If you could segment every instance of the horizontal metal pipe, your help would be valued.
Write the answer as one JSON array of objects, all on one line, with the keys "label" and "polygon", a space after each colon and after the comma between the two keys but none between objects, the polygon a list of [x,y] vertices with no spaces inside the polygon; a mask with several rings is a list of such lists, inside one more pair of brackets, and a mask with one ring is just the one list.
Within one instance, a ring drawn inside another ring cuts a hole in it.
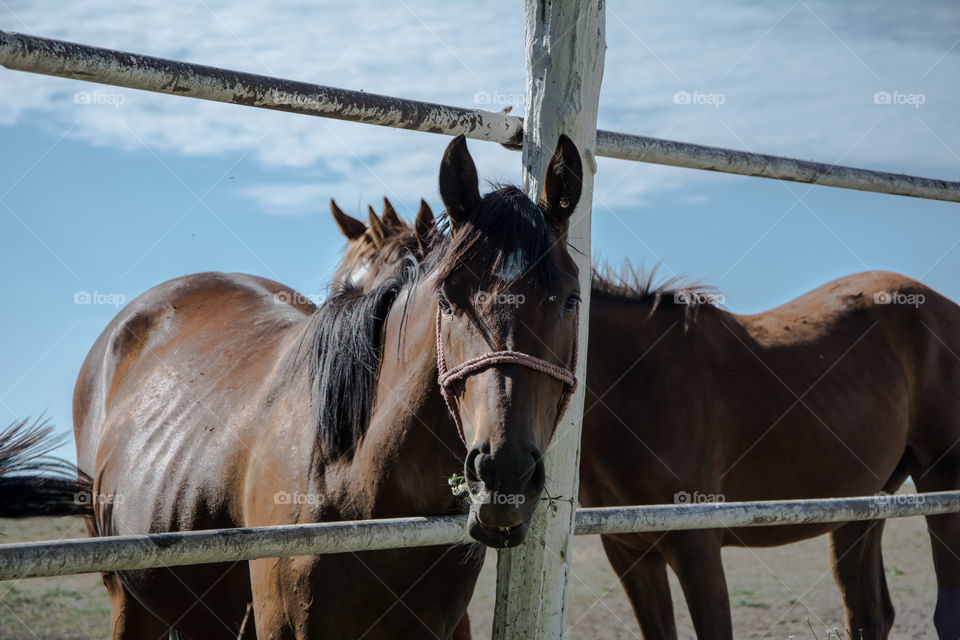
[{"label": "horizontal metal pipe", "polygon": [[[468,541],[465,515],[424,518],[405,518],[153,534],[0,545],[0,580],[247,560],[260,558],[362,551],[454,544]],[[841,522],[960,512],[960,491],[831,499],[640,506],[581,509],[576,512],[575,535],[600,534]]]},{"label": "horizontal metal pipe", "polygon": [[11,69],[174,95],[384,126],[451,135],[463,134],[476,139],[519,145],[522,139],[522,119],[504,114],[429,103],[264,76],[27,35],[0,31],[0,65]]},{"label": "horizontal metal pipe", "polygon": [[960,182],[928,178],[824,163],[667,140],[657,138],[597,130],[597,155],[607,157],[681,167],[856,190],[947,201],[960,202]]},{"label": "horizontal metal pipe", "polygon": [[[499,113],[417,101],[233,71],[10,32],[0,31],[0,65],[11,69],[182,96],[447,135],[463,134],[470,138],[498,142],[516,150],[522,143],[522,118]],[[597,156],[890,194],[960,202],[960,182],[889,173],[601,130],[597,131]]]},{"label": "horizontal metal pipe", "polygon": [[715,502],[704,504],[655,505],[651,506],[578,509],[575,530],[575,535],[727,528],[845,522],[960,512],[960,490],[919,494],[879,494],[875,496],[846,498],[744,502]]},{"label": "horizontal metal pipe", "polygon": [[264,558],[456,544],[468,540],[465,516],[443,516],[428,518],[421,517],[276,526],[106,537],[45,542],[0,545],[0,580],[97,572],[237,561]]}]

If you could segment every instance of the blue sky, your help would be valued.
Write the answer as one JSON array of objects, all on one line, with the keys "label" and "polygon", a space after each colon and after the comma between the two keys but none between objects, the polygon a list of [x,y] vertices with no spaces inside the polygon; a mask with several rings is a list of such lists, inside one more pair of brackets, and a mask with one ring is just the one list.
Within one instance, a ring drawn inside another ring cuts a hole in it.
[{"label": "blue sky", "polygon": [[[61,432],[70,431],[72,387],[85,354],[122,302],[169,278],[204,270],[242,271],[274,278],[312,296],[323,297],[342,243],[326,207],[330,196],[354,214],[386,193],[408,217],[422,196],[440,210],[435,177],[446,138],[105,87],[0,69],[0,321],[0,423],[46,411]],[[951,1],[633,2],[608,2],[606,63],[599,122],[600,128],[935,177],[960,178],[960,6]],[[466,106],[523,111],[523,16],[520,2],[450,4],[438,1],[329,3],[190,1],[0,1],[0,28],[336,86]],[[866,269],[888,269],[915,277],[960,301],[960,209],[957,205],[600,159],[594,206],[593,243],[595,253],[615,263],[626,259],[718,285],[731,311],[752,313],[777,305],[831,279]],[[469,143],[484,179],[519,181],[519,155],[489,143]],[[894,104],[876,104],[876,92],[890,93]],[[677,92],[700,97],[678,105]],[[72,459],[72,444],[60,451]]]}]

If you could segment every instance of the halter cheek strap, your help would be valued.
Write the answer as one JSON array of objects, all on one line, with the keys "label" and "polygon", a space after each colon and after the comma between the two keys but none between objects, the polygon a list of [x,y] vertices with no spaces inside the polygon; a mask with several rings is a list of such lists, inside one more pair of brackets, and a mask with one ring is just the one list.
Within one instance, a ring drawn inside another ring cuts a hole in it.
[{"label": "halter cheek strap", "polygon": [[452,398],[452,388],[453,384],[490,367],[505,364],[518,364],[551,376],[564,384],[564,390],[553,427],[554,431],[561,419],[577,386],[577,380],[575,374],[578,358],[579,324],[579,306],[575,312],[574,329],[571,369],[522,352],[508,350],[489,352],[466,361],[448,370],[445,355],[441,331],[441,311],[438,307],[436,318],[436,347],[438,371],[438,382],[446,405],[456,424],[460,438],[466,444],[462,423],[458,411],[455,410]]}]

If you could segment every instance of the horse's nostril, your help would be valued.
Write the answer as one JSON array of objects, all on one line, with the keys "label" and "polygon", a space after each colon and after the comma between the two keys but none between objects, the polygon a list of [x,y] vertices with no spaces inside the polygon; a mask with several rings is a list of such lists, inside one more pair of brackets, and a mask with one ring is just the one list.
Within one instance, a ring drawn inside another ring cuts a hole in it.
[{"label": "horse's nostril", "polygon": [[481,454],[480,449],[474,448],[469,452],[465,461],[464,470],[465,479],[469,482],[475,483],[479,481],[478,459]]},{"label": "horse's nostril", "polygon": [[521,487],[525,487],[530,484],[537,470],[538,464],[538,458],[534,456],[531,456],[527,465],[520,477],[520,483]]},{"label": "horse's nostril", "polygon": [[471,450],[465,461],[465,478],[472,484],[482,483],[488,490],[513,494],[525,493],[531,490],[538,491],[542,488],[545,477],[542,456],[536,447],[528,449],[518,448],[501,450],[496,454],[489,454],[479,447]]},{"label": "horse's nostril", "polygon": [[475,458],[473,466],[475,471],[476,477],[488,487],[492,489],[498,486],[497,480],[498,476],[497,462],[492,455],[486,453],[482,453]]},{"label": "horse's nostril", "polygon": [[534,486],[542,488],[545,483],[545,467],[542,458],[538,456],[535,465],[534,475],[531,480],[531,482]]}]

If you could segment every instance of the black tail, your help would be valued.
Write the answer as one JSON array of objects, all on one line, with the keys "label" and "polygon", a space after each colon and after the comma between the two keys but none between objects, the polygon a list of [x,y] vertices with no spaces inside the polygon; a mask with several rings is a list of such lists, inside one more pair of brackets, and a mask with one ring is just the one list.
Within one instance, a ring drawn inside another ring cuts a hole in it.
[{"label": "black tail", "polygon": [[53,428],[46,419],[41,418],[31,423],[26,419],[12,424],[0,432],[0,518],[13,518],[39,516],[85,515],[91,514],[91,481],[87,475],[79,471],[75,465],[49,454],[62,443],[62,438],[52,434]]}]

